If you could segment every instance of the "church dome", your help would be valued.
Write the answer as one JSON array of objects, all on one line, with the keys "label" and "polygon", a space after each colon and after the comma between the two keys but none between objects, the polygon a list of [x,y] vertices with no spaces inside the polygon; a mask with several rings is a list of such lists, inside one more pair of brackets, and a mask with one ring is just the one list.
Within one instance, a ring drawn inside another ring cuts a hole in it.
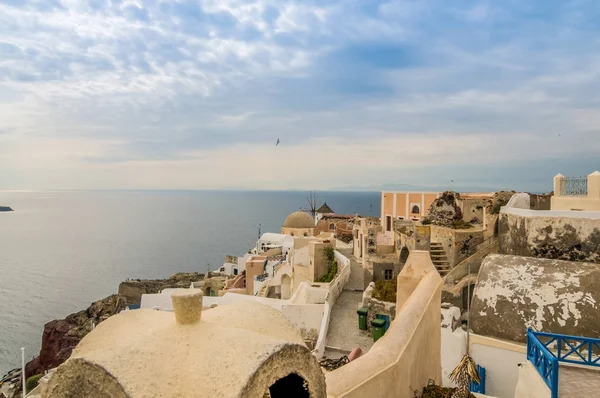
[{"label": "church dome", "polygon": [[288,216],[285,221],[283,225],[284,228],[315,228],[315,223],[313,217],[309,214],[305,212],[301,211],[296,211]]}]

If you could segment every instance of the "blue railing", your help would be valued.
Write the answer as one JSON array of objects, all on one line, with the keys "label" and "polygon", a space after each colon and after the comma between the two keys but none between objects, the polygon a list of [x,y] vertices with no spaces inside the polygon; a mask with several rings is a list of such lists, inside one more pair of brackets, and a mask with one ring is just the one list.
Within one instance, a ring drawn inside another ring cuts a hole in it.
[{"label": "blue railing", "polygon": [[486,386],[486,370],[485,368],[480,366],[481,365],[477,365],[477,370],[480,377],[480,383],[475,383],[475,382],[471,380],[470,383],[470,391],[482,394],[485,394]]},{"label": "blue railing", "polygon": [[564,335],[540,332],[536,332],[529,328],[527,334],[527,358],[536,368],[538,372],[550,389],[553,398],[558,398],[558,384],[559,362],[570,363],[589,366],[600,367],[600,339]]}]

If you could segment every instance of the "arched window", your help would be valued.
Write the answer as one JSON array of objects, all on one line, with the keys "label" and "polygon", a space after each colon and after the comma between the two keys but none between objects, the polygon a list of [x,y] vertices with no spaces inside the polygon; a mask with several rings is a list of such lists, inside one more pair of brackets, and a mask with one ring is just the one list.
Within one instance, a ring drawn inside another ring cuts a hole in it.
[{"label": "arched window", "polygon": [[304,237],[308,236],[307,232],[304,232],[303,235]]},{"label": "arched window", "polygon": [[292,231],[290,234],[293,238],[294,234]]},{"label": "arched window", "polygon": [[334,223],[330,223],[329,226],[329,230],[335,230],[335,225]]},{"label": "arched window", "polygon": [[412,208],[412,214],[420,214],[420,211],[419,206],[415,205]]}]

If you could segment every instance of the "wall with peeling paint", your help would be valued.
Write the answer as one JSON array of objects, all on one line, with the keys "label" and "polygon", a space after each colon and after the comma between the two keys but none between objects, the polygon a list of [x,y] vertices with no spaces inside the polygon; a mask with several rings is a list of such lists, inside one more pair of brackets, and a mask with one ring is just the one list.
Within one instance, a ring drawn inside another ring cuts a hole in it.
[{"label": "wall with peeling paint", "polygon": [[471,328],[476,334],[526,343],[526,328],[531,327],[539,331],[593,337],[600,337],[600,264],[554,260],[495,254],[490,254],[482,263],[471,307]]},{"label": "wall with peeling paint", "polygon": [[600,263],[600,212],[544,211],[540,211],[503,207],[501,211],[498,225],[499,247],[499,253],[526,256],[574,261],[583,261]]}]

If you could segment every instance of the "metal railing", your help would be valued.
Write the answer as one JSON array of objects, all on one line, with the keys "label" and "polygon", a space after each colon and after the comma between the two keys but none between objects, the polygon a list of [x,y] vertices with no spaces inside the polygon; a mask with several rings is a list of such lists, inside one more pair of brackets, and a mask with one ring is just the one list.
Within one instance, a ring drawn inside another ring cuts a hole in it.
[{"label": "metal railing", "polygon": [[264,273],[266,274],[258,275],[254,279],[260,282],[264,282],[269,277],[268,273]]},{"label": "metal railing", "polygon": [[596,367],[600,367],[600,339],[582,337],[540,332],[536,332],[529,328],[527,334],[527,358],[537,369],[539,374],[551,390],[552,398],[558,398],[558,386],[559,362],[569,363]]},{"label": "metal railing", "polygon": [[588,189],[587,184],[587,177],[563,177],[560,181],[560,196],[587,196]]}]

